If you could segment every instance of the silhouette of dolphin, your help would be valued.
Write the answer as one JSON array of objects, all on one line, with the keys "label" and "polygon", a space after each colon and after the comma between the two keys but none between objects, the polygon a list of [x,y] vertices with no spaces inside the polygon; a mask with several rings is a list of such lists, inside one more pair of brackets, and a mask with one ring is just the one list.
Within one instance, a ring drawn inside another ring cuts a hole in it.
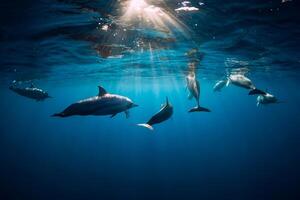
[{"label": "silhouette of dolphin", "polygon": [[85,116],[88,115],[94,115],[98,116],[103,115],[111,115],[111,117],[113,117],[117,114],[121,112],[125,112],[127,119],[129,116],[129,112],[128,110],[132,108],[138,106],[135,104],[127,97],[122,96],[114,94],[109,94],[103,87],[99,86],[98,85],[99,91],[99,92],[97,96],[91,97],[77,102],[72,104],[69,106],[63,111],[59,113],[57,113],[51,116],[58,117],[67,117],[77,115]]},{"label": "silhouette of dolphin", "polygon": [[226,86],[228,86],[231,82],[234,85],[247,89],[248,89],[251,91],[247,94],[251,95],[255,95],[258,94],[258,95],[262,94],[266,94],[265,92],[261,90],[256,88],[250,79],[245,76],[244,74],[238,73],[237,74],[233,74],[229,75],[229,76],[227,80]]},{"label": "silhouette of dolphin", "polygon": [[190,73],[186,78],[187,84],[187,89],[188,89],[190,93],[189,95],[189,99],[192,99],[194,97],[197,103],[197,106],[189,110],[189,112],[202,112],[200,111],[206,112],[210,112],[210,110],[206,108],[200,106],[199,102],[200,94],[200,84],[198,80],[197,81],[194,73]]},{"label": "silhouette of dolphin", "polygon": [[166,120],[170,118],[172,116],[173,112],[173,106],[169,103],[168,98],[167,96],[166,98],[166,102],[156,114],[150,118],[150,120],[146,123],[142,124],[138,124],[136,125],[141,126],[149,129],[150,130],[154,130],[153,125],[156,124],[161,123]]},{"label": "silhouette of dolphin", "polygon": [[48,93],[39,88],[35,87],[33,83],[32,82],[30,87],[21,88],[23,87],[17,87],[17,82],[15,81],[13,81],[13,83],[10,87],[9,85],[9,89],[16,93],[20,95],[29,98],[37,100],[35,101],[40,101],[44,100],[48,98],[52,98],[48,95]]},{"label": "silhouette of dolphin", "polygon": [[257,106],[259,106],[261,104],[265,105],[268,104],[276,103],[280,103],[277,98],[273,95],[269,93],[265,93],[267,94],[262,94],[257,97]]}]

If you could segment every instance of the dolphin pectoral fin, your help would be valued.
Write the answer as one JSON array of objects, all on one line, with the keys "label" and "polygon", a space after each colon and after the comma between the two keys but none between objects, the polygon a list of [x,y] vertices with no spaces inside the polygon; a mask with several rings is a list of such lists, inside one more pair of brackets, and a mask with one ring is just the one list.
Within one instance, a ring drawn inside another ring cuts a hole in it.
[{"label": "dolphin pectoral fin", "polygon": [[226,87],[228,87],[230,83],[230,82],[229,78],[228,80],[227,78]]},{"label": "dolphin pectoral fin", "polygon": [[113,114],[109,117],[111,118],[115,117],[117,114],[117,113]]},{"label": "dolphin pectoral fin", "polygon": [[148,129],[153,131],[154,129],[151,125],[144,123],[146,124],[137,124],[137,126],[140,126]]},{"label": "dolphin pectoral fin", "polygon": [[130,116],[130,114],[128,110],[127,111],[126,109],[125,114],[127,120]]},{"label": "dolphin pectoral fin", "polygon": [[260,104],[260,102],[257,102],[256,106],[258,107]]},{"label": "dolphin pectoral fin", "polygon": [[196,107],[195,107],[189,110],[189,112],[212,112],[208,109],[203,107],[198,106]]},{"label": "dolphin pectoral fin", "polygon": [[194,96],[190,93],[189,92],[188,98],[190,101],[193,97]]}]

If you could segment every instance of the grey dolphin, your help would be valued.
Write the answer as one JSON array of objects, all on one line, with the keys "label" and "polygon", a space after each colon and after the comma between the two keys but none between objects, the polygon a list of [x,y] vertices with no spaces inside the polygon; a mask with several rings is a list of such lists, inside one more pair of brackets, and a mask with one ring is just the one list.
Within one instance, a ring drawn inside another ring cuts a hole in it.
[{"label": "grey dolphin", "polygon": [[230,74],[227,80],[226,86],[228,86],[230,82],[231,83],[234,85],[250,90],[248,94],[251,95],[262,95],[266,94],[265,92],[255,87],[251,80],[242,73],[237,73],[235,74]]},{"label": "grey dolphin", "polygon": [[275,103],[280,103],[277,98],[273,95],[269,93],[264,94],[260,95],[257,98],[257,106],[261,105],[259,104],[265,104],[263,105]]},{"label": "grey dolphin", "polygon": [[168,119],[172,116],[173,112],[173,106],[169,103],[168,98],[166,98],[166,102],[156,114],[150,118],[150,119],[147,123],[143,124],[138,124],[136,125],[141,126],[147,128],[151,130],[153,130],[153,125],[156,124],[160,123]]},{"label": "grey dolphin", "polygon": [[254,89],[255,87],[250,79],[248,78],[243,74],[236,73],[238,74],[230,74],[228,78],[228,80],[226,86],[228,86],[230,82],[231,83],[239,87],[241,87],[247,89]]},{"label": "grey dolphin", "polygon": [[190,93],[189,95],[189,99],[193,98],[194,97],[197,103],[197,106],[189,110],[189,112],[199,112],[203,111],[206,112],[210,112],[210,110],[206,108],[200,106],[199,102],[200,94],[200,84],[198,80],[197,81],[194,73],[190,73],[186,78],[187,84],[187,89],[188,89]]},{"label": "grey dolphin", "polygon": [[126,97],[114,94],[109,94],[103,87],[99,86],[98,85],[99,92],[97,96],[91,97],[77,102],[72,104],[69,106],[63,111],[59,113],[57,113],[51,116],[58,117],[67,117],[77,115],[85,116],[88,115],[93,115],[97,116],[104,115],[111,115],[111,117],[113,117],[117,114],[121,112],[125,112],[127,119],[129,116],[129,112],[128,110],[132,108],[137,106],[137,105],[133,103],[134,102],[127,97]]},{"label": "grey dolphin", "polygon": [[16,85],[16,81],[14,81],[12,85],[9,88],[9,89],[18,94],[22,96],[37,100],[37,101],[41,101],[47,99],[45,98],[50,98],[50,97],[47,92],[46,92],[41,89],[34,86],[32,82],[30,87],[24,87],[26,88],[19,87]]}]

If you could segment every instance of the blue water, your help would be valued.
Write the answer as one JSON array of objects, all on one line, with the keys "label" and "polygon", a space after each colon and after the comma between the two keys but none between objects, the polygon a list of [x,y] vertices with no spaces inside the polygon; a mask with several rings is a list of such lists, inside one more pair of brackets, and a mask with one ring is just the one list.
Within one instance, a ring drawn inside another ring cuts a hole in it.
[{"label": "blue water", "polygon": [[[162,9],[180,24],[180,29],[166,23],[169,33],[156,27],[138,23],[119,23],[121,4],[117,1],[42,0],[8,1],[1,2],[0,31],[0,199],[181,199],[214,199],[247,200],[300,199],[300,164],[299,133],[300,111],[299,107],[300,61],[300,27],[299,2],[293,1],[235,1],[205,0],[200,6],[199,1],[191,1],[190,5],[200,9],[195,12],[174,12],[176,8],[182,6],[181,1],[146,1],[150,4]],[[108,92],[129,97],[140,106],[130,110],[130,118],[126,120],[125,113],[119,113],[116,117],[78,116],[63,119],[50,117],[72,103],[97,94],[97,85],[102,85]],[[219,92],[213,92],[213,85],[233,70],[247,70],[247,75],[258,87],[275,95],[281,103],[256,107],[256,96],[249,96],[247,90],[230,85]],[[47,91],[53,98],[40,102],[17,95],[7,88],[14,79],[25,85],[32,81],[39,87]],[[195,106],[195,101],[187,98],[185,78],[193,70],[201,84],[201,105],[210,109],[211,113],[188,113],[189,109]],[[147,121],[165,101],[166,95],[174,107],[174,114],[169,120],[154,126],[154,132],[135,125]],[[186,53],[196,47],[198,52],[190,57]],[[108,31],[100,29],[104,24],[109,24]],[[106,48],[112,50],[108,54]],[[191,65],[197,66],[191,70]]]}]

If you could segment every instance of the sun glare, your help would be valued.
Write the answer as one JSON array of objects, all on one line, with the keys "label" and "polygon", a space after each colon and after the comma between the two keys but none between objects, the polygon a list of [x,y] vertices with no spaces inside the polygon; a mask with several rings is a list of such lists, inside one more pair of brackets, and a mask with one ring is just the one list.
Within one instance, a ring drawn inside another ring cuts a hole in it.
[{"label": "sun glare", "polygon": [[138,12],[143,11],[141,10],[147,6],[147,3],[143,0],[131,0],[129,4],[129,6],[128,10],[130,10],[132,12]]},{"label": "sun glare", "polygon": [[186,27],[174,16],[168,12],[164,9],[158,6],[150,4],[145,0],[128,0],[126,4],[123,7],[123,14],[120,19],[125,22],[132,24],[137,24],[144,27],[150,27],[158,31],[170,34],[172,30],[176,30],[180,32],[185,36],[187,36],[186,31]]}]

